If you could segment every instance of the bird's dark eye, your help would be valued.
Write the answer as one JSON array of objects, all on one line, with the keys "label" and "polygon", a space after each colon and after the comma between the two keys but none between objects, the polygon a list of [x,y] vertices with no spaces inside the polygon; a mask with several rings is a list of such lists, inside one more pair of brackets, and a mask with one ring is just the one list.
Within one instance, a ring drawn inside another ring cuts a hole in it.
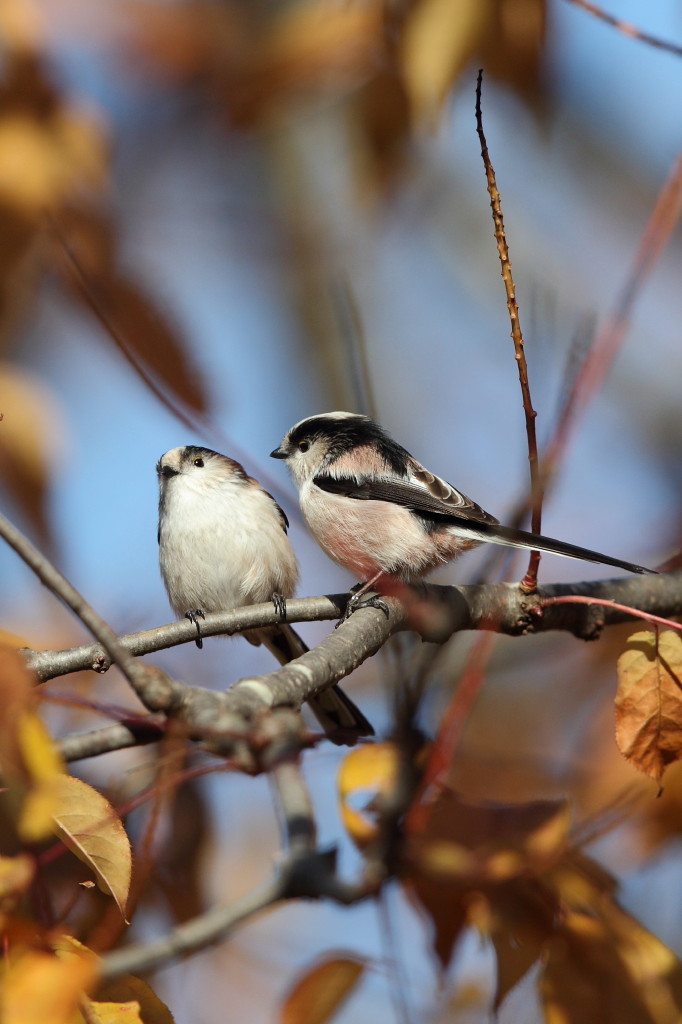
[{"label": "bird's dark eye", "polygon": [[309,449],[310,445],[308,441],[302,441],[298,443],[299,452],[306,453]]},{"label": "bird's dark eye", "polygon": [[204,466],[204,460],[201,458],[197,458],[193,460],[193,465],[197,467],[198,468],[203,468]]}]

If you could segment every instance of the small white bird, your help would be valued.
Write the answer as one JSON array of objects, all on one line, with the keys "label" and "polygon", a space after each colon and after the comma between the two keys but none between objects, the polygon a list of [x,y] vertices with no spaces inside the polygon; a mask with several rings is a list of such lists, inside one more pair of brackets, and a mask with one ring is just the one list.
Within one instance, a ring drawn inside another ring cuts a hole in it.
[{"label": "small white bird", "polygon": [[614,566],[640,574],[654,571],[555,539],[500,525],[497,520],[446,481],[432,474],[386,433],[378,423],[365,416],[344,412],[332,412],[309,417],[294,425],[270,456],[286,461],[298,489],[302,514],[317,542],[332,559],[349,570],[365,584],[350,602],[357,605],[357,598],[382,576],[395,577],[406,582],[414,581],[473,546],[485,542],[548,552]]},{"label": "small white bird", "polygon": [[[208,612],[218,612],[269,601],[284,615],[286,598],[293,596],[298,578],[297,561],[287,534],[288,520],[274,498],[233,459],[203,447],[189,446],[173,448],[162,456],[156,466],[160,490],[158,535],[160,568],[171,606],[177,615],[189,618],[197,626],[197,646],[201,646],[200,619]],[[337,685],[307,702],[332,740],[354,744],[358,737],[373,734],[372,726]],[[289,624],[247,630],[243,635],[254,645],[264,644],[283,665],[309,650]]]}]

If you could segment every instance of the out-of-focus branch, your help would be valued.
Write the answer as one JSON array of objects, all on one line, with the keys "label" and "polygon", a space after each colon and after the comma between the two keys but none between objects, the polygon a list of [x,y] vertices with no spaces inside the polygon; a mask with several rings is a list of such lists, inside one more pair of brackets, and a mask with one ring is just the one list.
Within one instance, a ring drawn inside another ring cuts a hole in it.
[{"label": "out-of-focus branch", "polygon": [[159,741],[164,735],[163,723],[158,717],[150,718],[149,722],[129,723],[120,722],[87,732],[65,737],[56,743],[62,758],[68,763],[136,746],[140,746]]},{"label": "out-of-focus branch", "polygon": [[106,954],[102,959],[101,979],[105,981],[130,972],[138,973],[151,970],[190,952],[196,952],[224,938],[241,922],[255,917],[260,913],[285,898],[286,877],[281,874],[224,907],[217,907],[178,926],[165,936],[148,943],[129,946]]},{"label": "out-of-focus branch", "polygon": [[138,972],[153,969],[181,955],[195,952],[223,939],[240,923],[283,901],[296,898],[330,898],[345,905],[365,899],[376,892],[381,880],[368,879],[356,885],[346,883],[336,875],[336,854],[317,850],[313,807],[298,762],[302,728],[299,716],[286,708],[264,721],[258,739],[263,745],[262,762],[272,781],[274,800],[285,831],[286,849],[280,870],[268,882],[225,907],[215,908],[179,926],[162,938],[146,944],[134,945],[103,956],[103,979],[109,979],[131,971]]},{"label": "out-of-focus branch", "polygon": [[543,457],[543,468],[545,479],[556,472],[558,463],[567,446],[571,432],[584,409],[602,384],[625,337],[636,301],[651,270],[662,251],[680,217],[682,210],[682,152],[677,157],[660,191],[643,233],[631,268],[611,315],[595,336],[573,383]]},{"label": "out-of-focus branch", "polygon": [[[511,326],[511,333],[517,365],[525,419],[530,477],[531,530],[540,535],[543,492],[538,459],[538,449],[535,425],[536,413],[532,404],[521,324],[506,235],[500,197],[483,127],[481,97],[483,70],[478,70],[476,96],[476,124],[485,171],[494,225],[494,229]],[[541,556],[539,551],[532,551],[527,571],[520,584],[521,588],[528,593],[535,591],[537,584],[537,574]]]},{"label": "out-of-focus branch", "polygon": [[143,666],[119,642],[117,635],[73,586],[27,538],[4,517],[0,514],[0,535],[51,592],[63,602],[98,640],[110,658],[119,668],[135,692],[149,710],[168,709],[173,701],[173,685],[160,670]]},{"label": "out-of-focus branch", "polygon": [[669,52],[678,56],[682,56],[682,46],[670,42],[650,34],[644,31],[631,23],[611,15],[595,4],[586,0],[569,0],[573,5],[582,9],[615,28],[623,34],[645,43],[655,48]]}]

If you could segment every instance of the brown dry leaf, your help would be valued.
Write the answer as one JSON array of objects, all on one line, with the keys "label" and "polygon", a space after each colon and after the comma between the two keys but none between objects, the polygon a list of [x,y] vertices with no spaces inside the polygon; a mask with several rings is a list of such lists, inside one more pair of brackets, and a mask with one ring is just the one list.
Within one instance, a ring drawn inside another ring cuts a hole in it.
[{"label": "brown dry leaf", "polygon": [[[339,797],[341,818],[348,833],[355,843],[362,848],[375,839],[378,833],[378,825],[372,805],[379,797],[391,791],[395,784],[399,761],[399,750],[394,744],[386,742],[365,745],[350,751],[342,760],[337,775],[337,792]],[[349,801],[368,794],[369,798],[364,810],[357,810]]]},{"label": "brown dry leaf", "polygon": [[349,154],[360,194],[367,199],[373,200],[396,184],[405,165],[408,151],[411,127],[409,101],[402,78],[393,67],[380,68],[357,92],[350,109],[352,119],[348,122],[353,126],[358,144],[352,146]]},{"label": "brown dry leaf", "polygon": [[663,1019],[651,1015],[643,1000],[640,986],[635,983],[618,952],[609,929],[590,913],[566,912],[553,938],[547,945],[546,957],[538,983],[546,1024],[584,1024],[588,1022],[616,1022],[623,1024],[663,1024]]},{"label": "brown dry leaf", "polygon": [[70,207],[59,221],[56,232],[63,258],[62,265],[65,280],[77,301],[98,318],[112,340],[145,382],[161,383],[174,398],[193,411],[204,412],[207,407],[207,400],[198,369],[193,360],[185,339],[176,326],[155,301],[134,282],[116,270],[116,240],[112,224],[97,211],[86,206]]},{"label": "brown dry leaf", "polygon": [[21,956],[8,967],[3,978],[1,1020],[5,1024],[72,1024],[80,1001],[96,979],[97,967],[94,958],[87,956],[73,956],[67,960],[42,952],[30,952]]},{"label": "brown dry leaf", "polygon": [[123,916],[130,887],[132,864],[131,847],[122,822],[111,804],[96,790],[82,781],[71,776],[61,776],[57,793],[58,805],[54,817],[54,830],[70,851],[94,871],[99,889],[114,898]]},{"label": "brown dry leaf", "polygon": [[667,765],[680,759],[682,752],[682,638],[676,631],[668,630],[657,634],[646,631],[636,633],[631,636],[617,663],[618,687],[615,700],[616,714],[616,738],[620,751],[636,768],[659,782]]},{"label": "brown dry leaf", "polygon": [[607,925],[622,959],[639,990],[655,1021],[677,1022],[682,1018],[682,965],[671,949],[613,901],[607,901],[600,906],[600,915]]},{"label": "brown dry leaf", "polygon": [[[145,982],[132,975],[124,975],[99,987],[95,994],[97,1001],[93,1004],[98,1007],[102,1003],[119,1005],[134,1002],[139,1006],[141,1019],[146,1024],[174,1024],[174,1019],[168,1007],[162,1002]],[[121,1024],[125,1022],[128,1018],[123,1018]],[[112,1020],[118,1024],[117,1017]]]},{"label": "brown dry leaf", "polygon": [[23,778],[24,774],[22,761],[17,740],[17,721],[25,712],[34,710],[36,698],[34,680],[23,659],[15,648],[0,643],[0,765],[4,776],[10,779]]},{"label": "brown dry leaf", "polygon": [[[503,958],[499,967],[498,996],[500,1000],[533,962],[548,928],[547,911],[532,878],[539,876],[563,854],[567,842],[568,810],[563,802],[540,801],[521,805],[468,804],[451,791],[442,791],[434,801],[423,831],[412,836],[408,844],[403,879],[406,888],[425,912],[433,927],[433,947],[443,969],[450,961],[455,944],[465,924],[472,923],[493,936]],[[516,942],[524,942],[527,948],[512,963],[504,948],[509,932]],[[485,921],[481,916],[481,897],[486,901]]]},{"label": "brown dry leaf", "polygon": [[6,914],[12,911],[16,904],[26,891],[31,883],[35,874],[36,867],[34,859],[26,854],[19,854],[14,857],[0,856],[0,913]]},{"label": "brown dry leaf", "polygon": [[547,16],[546,6],[547,0],[495,0],[493,17],[488,31],[483,38],[480,54],[480,61],[486,72],[510,85],[524,94],[532,94],[537,91],[540,79],[541,59],[545,44]]},{"label": "brown dry leaf", "polygon": [[17,717],[17,745],[30,786],[24,796],[17,823],[18,836],[25,842],[36,842],[46,837],[52,830],[52,818],[58,805],[58,792],[63,778],[64,764],[44,724],[35,712],[26,709]]},{"label": "brown dry leaf", "polygon": [[182,923],[200,914],[205,908],[203,866],[210,830],[210,815],[207,808],[203,789],[194,778],[185,782],[174,791],[167,836],[162,848],[155,853],[152,877],[155,884],[160,890],[165,900],[172,919],[176,923]]},{"label": "brown dry leaf", "polygon": [[63,451],[65,434],[64,420],[54,395],[33,375],[7,362],[0,362],[0,472],[6,489],[38,534],[43,545],[50,546],[50,530],[46,512],[46,501],[51,467],[57,463]]},{"label": "brown dry leaf", "polygon": [[494,0],[458,0],[457,4],[449,0],[419,0],[411,9],[403,31],[402,50],[402,63],[406,89],[415,118],[428,123],[434,122],[450,88],[462,69],[480,47],[489,28],[494,11]]},{"label": "brown dry leaf", "polygon": [[366,960],[353,956],[326,956],[313,967],[308,969],[294,984],[286,996],[280,1009],[279,1020],[280,1024],[324,1024],[348,997],[356,986],[366,968]]},{"label": "brown dry leaf", "polygon": [[32,299],[48,258],[45,227],[47,215],[56,211],[68,200],[85,193],[100,192],[106,179],[108,160],[108,143],[99,120],[91,113],[65,101],[52,84],[44,67],[29,12],[36,5],[25,5],[19,0],[7,0],[0,8],[0,20],[6,25],[9,35],[1,37],[6,45],[0,78],[0,217],[3,243],[0,249],[0,337],[9,337],[16,321]]},{"label": "brown dry leaf", "polygon": [[288,5],[274,22],[262,54],[264,71],[274,92],[314,88],[317,94],[321,88],[330,87],[335,91],[371,73],[374,69],[382,38],[382,4],[372,0],[358,4],[331,4],[326,0],[300,0]]},{"label": "brown dry leaf", "polygon": [[145,75],[160,73],[180,80],[205,75],[208,70],[216,66],[222,68],[229,66],[242,55],[247,43],[246,26],[249,10],[227,0],[198,0],[162,6],[153,0],[119,0],[118,7],[122,11],[130,60],[136,71],[142,68]]},{"label": "brown dry leaf", "polygon": [[494,1009],[498,1010],[507,995],[541,957],[545,944],[552,934],[554,926],[554,916],[558,906],[548,893],[542,880],[518,878],[505,885],[496,887],[488,892],[489,902],[487,928],[482,931],[490,936],[496,955],[496,981]]}]

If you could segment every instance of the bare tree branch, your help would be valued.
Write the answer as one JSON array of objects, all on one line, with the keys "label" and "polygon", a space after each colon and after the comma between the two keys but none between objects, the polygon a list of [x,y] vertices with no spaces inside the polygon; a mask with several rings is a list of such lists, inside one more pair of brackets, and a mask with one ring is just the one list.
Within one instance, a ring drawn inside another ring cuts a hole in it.
[{"label": "bare tree branch", "polygon": [[[355,614],[322,642],[325,652],[329,645],[337,652],[333,637],[343,638],[342,650],[358,642],[360,660],[367,658],[366,645],[381,644],[397,629],[411,628],[424,633],[426,639],[445,639],[455,631],[484,628],[513,635],[559,630],[571,632],[581,638],[587,638],[586,623],[594,618],[573,606],[541,612],[541,603],[544,599],[574,595],[600,597],[665,617],[679,616],[682,597],[682,571],[658,575],[541,586],[536,595],[528,596],[519,593],[517,584],[502,583],[467,586],[420,585],[416,602],[409,604],[409,620],[399,622],[372,615],[371,635],[364,635],[369,618]],[[89,644],[65,650],[23,651],[29,668],[40,682],[85,669],[105,672],[112,663],[103,645]],[[184,620],[116,638],[121,647],[136,657],[195,640],[196,632],[192,624]],[[274,624],[281,620],[270,602],[227,612],[208,614],[202,624],[202,636],[229,635],[251,628]],[[348,594],[292,599],[288,601],[285,621],[292,623],[339,618],[348,600]],[[627,616],[612,610],[605,615],[604,625],[625,621]],[[352,664],[344,674],[334,676],[334,682],[358,665]],[[296,662],[306,663],[313,651]],[[350,665],[345,651],[344,665]]]},{"label": "bare tree branch", "polygon": [[[112,661],[102,644],[88,644],[64,650],[23,651],[29,668],[40,682],[78,671],[90,669],[99,672],[105,672],[111,667]],[[119,644],[135,658],[196,640],[196,627],[184,618],[173,623],[118,637]],[[201,624],[202,636],[231,635],[255,627],[280,623],[281,617],[270,602],[225,612],[207,614]],[[349,594],[312,598],[303,598],[287,601],[287,622],[317,621],[340,618],[346,606]]]},{"label": "bare tree branch", "polygon": [[63,759],[68,763],[123,749],[159,741],[165,733],[162,719],[157,716],[150,717],[148,722],[124,723],[120,722],[91,731],[66,737],[55,743]]},{"label": "bare tree branch", "polygon": [[[598,637],[604,626],[626,621],[642,613],[669,618],[682,615],[682,570],[662,575],[544,586],[535,595],[524,594],[516,584],[504,583],[476,586],[448,587],[423,585],[406,604],[388,598],[389,619],[379,609],[361,609],[305,655],[271,673],[243,678],[224,693],[173,683],[181,697],[172,708],[173,717],[184,725],[190,738],[204,741],[214,753],[235,758],[240,766],[252,771],[263,770],[262,755],[264,744],[255,727],[263,729],[264,714],[272,708],[297,707],[347,675],[382,646],[392,633],[411,627],[426,639],[441,643],[460,630],[483,629],[515,636],[561,629],[587,641]],[[66,760],[75,760],[159,739],[163,720],[151,718],[125,722],[61,740],[60,746]],[[221,615],[207,616],[206,625],[215,633],[220,623],[232,626],[246,616],[248,627],[273,622],[273,608],[268,604]],[[336,598],[311,598],[289,601],[287,619],[294,622],[336,609]],[[175,634],[177,643],[195,639],[191,623],[181,622],[159,628],[166,639]],[[75,670],[92,663],[93,646],[67,651]],[[158,649],[154,630],[122,638],[120,642]],[[605,604],[564,603],[571,595]],[[44,672],[53,652],[39,652]]]},{"label": "bare tree branch", "polygon": [[106,954],[102,959],[101,979],[105,981],[132,971],[136,973],[151,970],[189,952],[196,952],[226,937],[238,924],[257,915],[285,898],[287,880],[285,874],[280,874],[224,907],[217,907],[178,926],[165,936],[149,943],[129,946]]}]

